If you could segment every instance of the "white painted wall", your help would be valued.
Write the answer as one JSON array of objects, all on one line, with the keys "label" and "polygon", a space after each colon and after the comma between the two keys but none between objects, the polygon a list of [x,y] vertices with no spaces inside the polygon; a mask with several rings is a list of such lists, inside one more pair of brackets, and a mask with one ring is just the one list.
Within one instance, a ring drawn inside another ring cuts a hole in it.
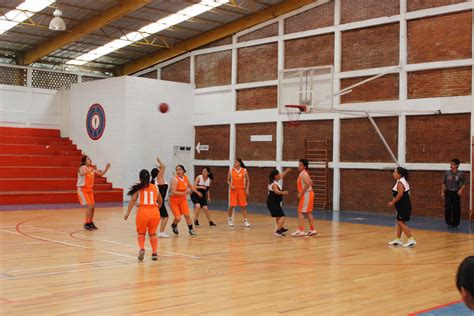
[{"label": "white painted wall", "polygon": [[[141,169],[151,169],[155,163],[155,157],[159,155],[168,168],[166,175],[167,179],[171,177],[175,164],[185,164],[191,179],[193,175],[191,154],[174,154],[173,146],[178,145],[193,146],[194,140],[194,134],[192,122],[192,115],[194,104],[193,85],[133,77],[120,77],[97,81],[74,84],[69,91],[62,91],[62,113],[68,113],[67,122],[60,125],[62,134],[67,135],[101,168],[108,162],[113,164],[107,176],[116,188],[127,188],[138,181],[138,174]],[[86,115],[90,106],[95,103],[101,104],[106,114],[106,127],[104,133],[100,139],[96,141],[90,139],[86,131]],[[164,115],[157,110],[157,105],[164,101],[170,105],[170,110]]]},{"label": "white painted wall", "polygon": [[0,126],[42,128],[59,128],[60,122],[60,99],[58,91],[54,90],[4,85],[0,85]]}]

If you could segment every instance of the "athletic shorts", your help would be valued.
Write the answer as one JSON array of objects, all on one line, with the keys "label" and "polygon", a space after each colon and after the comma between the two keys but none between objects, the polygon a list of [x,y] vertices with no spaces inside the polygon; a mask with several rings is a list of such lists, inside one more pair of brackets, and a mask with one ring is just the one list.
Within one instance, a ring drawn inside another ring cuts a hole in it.
[{"label": "athletic shorts", "polygon": [[313,211],[314,197],[314,192],[312,191],[308,191],[310,192],[305,192],[300,199],[298,207],[298,212],[305,213],[310,213]]},{"label": "athletic shorts", "polygon": [[188,203],[186,198],[181,198],[173,199],[175,198],[170,198],[169,200],[169,204],[175,218],[179,218],[183,215],[189,215],[190,213]]},{"label": "athletic shorts", "polygon": [[144,234],[148,232],[151,235],[156,233],[160,220],[160,214],[158,208],[153,206],[151,207],[139,207],[137,212],[136,221],[136,229],[139,234]]},{"label": "athletic shorts", "polygon": [[247,198],[246,193],[244,188],[237,188],[234,190],[230,189],[229,192],[229,198],[230,206],[233,207],[238,206],[242,207],[243,206],[247,206]]},{"label": "athletic shorts", "polygon": [[78,187],[77,189],[77,193],[79,201],[80,204],[83,205],[93,206],[95,204],[94,201],[94,197],[92,189],[87,189],[82,187]]}]

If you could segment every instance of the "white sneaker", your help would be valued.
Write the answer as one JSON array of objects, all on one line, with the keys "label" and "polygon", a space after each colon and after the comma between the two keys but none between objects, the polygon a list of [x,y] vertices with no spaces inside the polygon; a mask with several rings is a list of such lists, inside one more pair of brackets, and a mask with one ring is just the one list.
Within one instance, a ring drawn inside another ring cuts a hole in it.
[{"label": "white sneaker", "polygon": [[163,232],[159,232],[158,235],[159,238],[170,238],[170,234],[169,236],[167,233]]},{"label": "white sneaker", "polygon": [[315,230],[310,230],[305,234],[308,236],[312,236],[317,234],[317,231]]},{"label": "white sneaker", "polygon": [[407,242],[408,243],[403,244],[403,247],[413,247],[417,244],[416,240],[412,237],[413,238],[409,238]]},{"label": "white sneaker", "polygon": [[398,238],[395,238],[395,239],[389,242],[388,241],[388,245],[393,246],[398,246],[402,245],[402,240]]},{"label": "white sneaker", "polygon": [[306,234],[305,232],[298,230],[294,232],[291,234],[294,238],[295,237],[305,236]]},{"label": "white sneaker", "polygon": [[229,227],[233,227],[234,226],[233,221],[233,219],[232,218],[228,218],[228,225]]},{"label": "white sneaker", "polygon": [[249,219],[245,219],[244,222],[244,226],[247,227],[251,227],[251,225],[248,220]]}]

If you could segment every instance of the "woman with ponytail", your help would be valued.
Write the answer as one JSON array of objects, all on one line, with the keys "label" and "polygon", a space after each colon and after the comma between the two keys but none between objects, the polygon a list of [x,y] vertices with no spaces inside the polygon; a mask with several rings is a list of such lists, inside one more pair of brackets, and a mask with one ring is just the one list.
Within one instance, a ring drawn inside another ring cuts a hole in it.
[{"label": "woman with ponytail", "polygon": [[132,197],[131,198],[126,214],[124,215],[124,219],[127,220],[134,206],[137,205],[136,226],[138,237],[139,251],[138,260],[143,261],[145,253],[145,246],[144,248],[147,230],[149,237],[152,250],[152,260],[157,260],[157,244],[158,242],[156,233],[160,220],[160,216],[159,209],[163,202],[162,198],[158,191],[158,188],[154,185],[150,185],[150,174],[148,170],[142,169],[139,174],[140,182],[132,186],[127,194]]},{"label": "woman with ponytail", "polygon": [[94,180],[94,175],[101,176],[105,175],[110,167],[110,163],[108,163],[103,171],[97,170],[95,165],[93,165],[91,160],[87,155],[83,155],[81,159],[81,163],[78,170],[77,191],[79,201],[81,205],[87,205],[85,217],[84,229],[89,230],[98,230],[93,221],[95,210],[95,205],[93,192]]},{"label": "woman with ponytail", "polygon": [[199,226],[199,219],[198,221],[200,210],[203,209],[208,220],[210,227],[217,225],[212,221],[210,216],[209,211],[207,204],[211,201],[210,192],[210,186],[213,179],[213,175],[211,172],[210,167],[203,167],[201,174],[196,177],[194,184],[198,191],[202,193],[202,197],[200,198],[194,193],[191,194],[191,199],[194,205],[194,213],[195,217],[194,224],[195,226]]},{"label": "woman with ponytail", "polygon": [[[395,246],[412,247],[416,245],[416,240],[412,237],[411,232],[407,224],[410,219],[412,209],[410,197],[410,186],[408,182],[408,170],[401,167],[397,167],[392,174],[394,179],[396,180],[396,183],[392,190],[393,199],[388,204],[389,207],[395,207],[396,211],[396,238],[388,243],[391,246]],[[408,237],[407,243],[403,244],[401,238],[403,232]]]}]

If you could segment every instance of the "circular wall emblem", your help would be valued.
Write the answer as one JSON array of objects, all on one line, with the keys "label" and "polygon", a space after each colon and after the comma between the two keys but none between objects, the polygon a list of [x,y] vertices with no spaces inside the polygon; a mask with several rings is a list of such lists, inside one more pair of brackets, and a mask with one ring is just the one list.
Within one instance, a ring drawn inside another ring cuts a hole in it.
[{"label": "circular wall emblem", "polygon": [[93,140],[97,140],[101,138],[105,129],[106,123],[106,117],[105,112],[103,108],[100,104],[96,103],[91,105],[88,111],[86,119],[86,129],[89,137]]}]

